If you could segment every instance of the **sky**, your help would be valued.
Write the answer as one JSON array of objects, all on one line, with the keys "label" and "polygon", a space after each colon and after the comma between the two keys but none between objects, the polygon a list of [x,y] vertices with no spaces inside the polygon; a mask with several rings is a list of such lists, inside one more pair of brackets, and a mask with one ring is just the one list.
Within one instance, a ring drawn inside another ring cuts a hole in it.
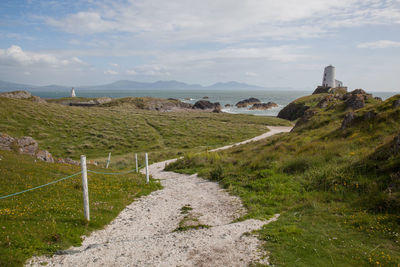
[{"label": "sky", "polygon": [[267,87],[286,87],[311,90],[321,84],[324,67],[331,64],[335,66],[337,79],[343,81],[350,89],[361,88],[372,91],[400,91],[400,0],[280,0],[111,0],[76,0],[72,1],[40,0],[0,0],[0,80],[38,85],[58,84],[71,86],[104,84],[118,80],[131,80],[147,82],[162,80],[176,80],[192,84],[209,85],[218,82],[237,81]]}]

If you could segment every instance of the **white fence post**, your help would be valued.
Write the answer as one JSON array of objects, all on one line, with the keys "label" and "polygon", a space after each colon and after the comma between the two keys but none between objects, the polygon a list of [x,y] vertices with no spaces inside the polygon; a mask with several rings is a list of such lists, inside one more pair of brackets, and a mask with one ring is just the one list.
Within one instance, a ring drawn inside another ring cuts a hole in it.
[{"label": "white fence post", "polygon": [[81,155],[81,161],[82,179],[83,196],[84,210],[84,215],[86,220],[89,221],[90,219],[89,200],[88,191],[87,172],[86,161],[86,157],[85,155]]},{"label": "white fence post", "polygon": [[149,181],[149,173],[148,158],[148,153],[145,153],[145,157],[146,173],[146,182],[148,185]]},{"label": "white fence post", "polygon": [[135,153],[136,169],[137,174],[138,172],[138,160],[137,153]]},{"label": "white fence post", "polygon": [[110,163],[111,156],[111,152],[109,152],[108,159],[106,164],[106,168],[108,168]]}]

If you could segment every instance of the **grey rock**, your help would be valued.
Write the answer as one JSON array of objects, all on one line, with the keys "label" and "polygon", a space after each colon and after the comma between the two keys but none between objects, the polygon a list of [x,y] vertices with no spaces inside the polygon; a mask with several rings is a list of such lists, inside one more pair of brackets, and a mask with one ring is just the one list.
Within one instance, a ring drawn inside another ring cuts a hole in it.
[{"label": "grey rock", "polygon": [[12,145],[15,141],[16,140],[12,137],[5,134],[0,133],[0,150],[12,150]]},{"label": "grey rock", "polygon": [[0,97],[10,98],[15,99],[27,99],[32,97],[31,93],[27,92],[29,91],[24,91],[20,90],[22,91],[16,91],[0,93]]},{"label": "grey rock", "polygon": [[269,103],[257,103],[253,105],[250,109],[251,110],[265,110],[270,109],[274,107],[275,107],[279,106],[277,104],[272,102],[267,102]]},{"label": "grey rock", "polygon": [[350,112],[346,114],[343,121],[342,122],[341,129],[343,130],[349,127],[353,122],[355,118],[355,114],[354,112]]},{"label": "grey rock", "polygon": [[51,163],[54,163],[54,160],[51,154],[46,150],[41,150],[37,152],[36,157],[37,158],[43,161]]},{"label": "grey rock", "polygon": [[[355,110],[362,108],[365,106],[365,96],[362,94],[351,94],[347,100],[345,102],[347,107],[352,109]],[[363,89],[359,89],[357,90],[361,90]]]},{"label": "grey rock", "polygon": [[251,98],[246,99],[238,102],[237,104],[236,102],[236,107],[241,108],[242,108],[252,105],[257,104],[262,102],[259,99],[251,97]]},{"label": "grey rock", "polygon": [[400,99],[396,100],[393,102],[393,108],[397,108],[400,107]]},{"label": "grey rock", "polygon": [[204,100],[199,100],[194,104],[192,108],[195,109],[199,109],[204,110],[209,109],[213,109],[213,110],[217,108],[218,106],[220,109],[220,103],[211,103],[210,101]]},{"label": "grey rock", "polygon": [[26,136],[19,139],[18,138],[16,142],[17,144],[19,153],[24,154],[29,154],[27,155],[35,156],[38,150],[38,144],[33,138],[29,136]]}]

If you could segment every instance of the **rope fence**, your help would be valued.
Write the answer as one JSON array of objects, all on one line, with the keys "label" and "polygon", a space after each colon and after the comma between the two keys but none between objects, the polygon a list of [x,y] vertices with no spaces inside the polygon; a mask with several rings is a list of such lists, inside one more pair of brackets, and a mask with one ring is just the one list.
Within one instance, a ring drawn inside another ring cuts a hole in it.
[{"label": "rope fence", "polygon": [[[132,170],[123,172],[103,172],[97,171],[87,170],[86,165],[86,156],[82,155],[81,158],[81,171],[76,173],[59,179],[48,183],[31,188],[18,192],[3,196],[0,196],[0,199],[4,199],[10,197],[18,195],[41,188],[45,187],[76,176],[81,174],[82,176],[83,193],[84,205],[84,211],[86,220],[89,221],[90,218],[89,213],[89,201],[88,196],[87,175],[87,171],[95,174],[112,175],[122,175],[131,173],[135,172],[139,172],[139,168],[145,167],[146,177],[146,183],[149,184],[149,178],[148,157],[148,153],[145,153],[145,166],[138,165],[138,159],[137,154],[135,154],[136,168]],[[111,153],[109,153],[108,158],[106,165],[106,169],[110,165]]]},{"label": "rope fence", "polygon": [[41,185],[36,187],[25,190],[15,193],[3,196],[0,197],[0,199],[8,198],[9,197],[18,195],[29,191],[33,191],[33,190],[37,189],[50,185],[54,184],[67,179],[71,178],[80,174],[82,173],[80,172],[73,174],[69,176],[64,177],[55,181],[50,182],[46,184]]}]

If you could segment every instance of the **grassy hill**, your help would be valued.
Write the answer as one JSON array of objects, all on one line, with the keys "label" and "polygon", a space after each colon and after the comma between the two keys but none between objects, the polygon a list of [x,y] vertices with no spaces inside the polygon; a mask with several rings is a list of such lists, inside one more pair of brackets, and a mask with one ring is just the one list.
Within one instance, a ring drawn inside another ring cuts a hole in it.
[{"label": "grassy hill", "polygon": [[289,125],[286,121],[277,118],[245,115],[217,114],[206,112],[160,112],[141,109],[137,107],[139,102],[146,106],[146,101],[117,100],[104,107],[73,107],[50,103],[38,103],[27,100],[20,100],[0,98],[0,132],[16,137],[31,136],[38,141],[42,149],[47,149],[57,157],[70,157],[77,160],[82,153],[93,159],[105,157],[110,151],[115,155],[123,155],[136,152],[150,152],[165,153],[164,157],[172,157],[185,151],[206,149],[240,141],[260,134],[267,131],[266,125]]},{"label": "grassy hill", "polygon": [[[149,99],[119,99],[111,104],[98,107],[72,107],[59,104],[69,99],[54,100],[49,103],[40,103],[29,100],[20,100],[0,98],[0,133],[5,133],[14,137],[31,136],[39,142],[40,149],[47,149],[56,157],[70,157],[77,160],[81,154],[85,154],[89,161],[97,159],[103,167],[104,158],[112,151],[112,160],[111,169],[102,169],[93,165],[88,165],[89,170],[111,172],[132,169],[134,165],[133,157],[134,153],[139,153],[139,162],[143,165],[143,152],[150,152],[150,161],[156,161],[192,151],[200,151],[250,138],[267,131],[266,125],[288,125],[286,121],[277,118],[198,112],[159,112],[140,109],[149,103]],[[151,181],[149,185],[145,185],[143,175],[134,173],[122,175],[109,175],[89,173],[89,198],[91,205],[91,219],[89,224],[85,222],[83,215],[82,193],[80,175],[43,188],[5,199],[0,199],[0,266],[18,266],[33,255],[50,254],[81,242],[81,236],[103,227],[116,217],[121,210],[136,198],[161,188],[158,182]],[[80,171],[80,167],[66,164],[52,164],[39,161],[27,155],[21,155],[13,151],[0,151],[0,196],[17,192],[53,181]]]},{"label": "grassy hill", "polygon": [[[364,107],[353,112],[348,108],[348,102],[324,94],[302,98],[298,102],[310,103],[308,110],[297,122],[295,129],[290,133],[216,153],[190,154],[173,164],[169,165],[167,169],[185,173],[198,173],[203,177],[219,182],[231,192],[242,198],[250,213],[243,218],[254,218],[265,219],[276,213],[282,214],[279,220],[266,226],[258,233],[261,239],[265,241],[265,249],[271,252],[271,263],[281,266],[397,266],[400,261],[400,110],[394,103],[400,99],[400,94],[382,102],[372,98],[368,98]],[[343,126],[343,119],[351,113],[354,118]],[[329,105],[322,105],[322,100],[329,100]]]}]

